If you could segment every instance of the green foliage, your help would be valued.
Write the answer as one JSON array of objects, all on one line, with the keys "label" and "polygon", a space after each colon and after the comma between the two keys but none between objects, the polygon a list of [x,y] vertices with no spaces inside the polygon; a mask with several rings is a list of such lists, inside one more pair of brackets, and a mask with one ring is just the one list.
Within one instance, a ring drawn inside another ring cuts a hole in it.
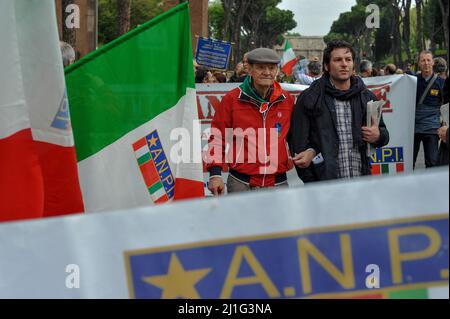
[{"label": "green foliage", "polygon": [[[239,61],[244,53],[256,47],[271,47],[277,44],[282,44],[284,40],[283,35],[297,26],[294,15],[290,10],[282,10],[276,7],[282,0],[215,0],[209,2],[208,12],[209,14],[209,25],[210,37],[226,41],[240,42],[235,44],[232,61]],[[229,18],[229,24],[227,30],[225,25],[227,17]],[[246,10],[242,11],[242,6],[247,6]]]},{"label": "green foliage", "polygon": [[220,0],[215,0],[209,4],[208,9],[209,27],[209,31],[210,37],[217,39],[221,38],[222,37],[224,20],[224,9],[222,4]]},{"label": "green foliage", "polygon": [[[392,24],[394,20],[394,6],[395,0],[356,0],[356,5],[351,8],[351,11],[343,13],[339,16],[338,20],[334,21],[329,33],[325,38],[326,42],[335,39],[343,39],[355,45],[357,51],[363,49],[363,45],[373,44],[374,62],[378,61],[381,62],[393,61],[392,54],[393,49]],[[433,35],[438,48],[442,48],[444,41],[444,34],[442,26],[442,15],[439,9],[438,0],[429,0],[424,2],[424,6],[422,14],[423,22],[423,33],[427,39],[432,39]],[[373,31],[368,30],[365,26],[365,21],[368,14],[364,11],[368,4],[376,4],[380,9],[380,28]],[[416,42],[417,28],[417,22],[416,7],[410,8],[410,51],[413,58],[417,56]],[[403,34],[402,20],[400,17],[400,22],[397,28],[399,34]],[[402,41],[402,60],[406,61],[406,57],[404,44]],[[402,1],[397,1],[398,6],[402,6]],[[412,1],[413,5],[416,1]]]},{"label": "green foliage", "polygon": [[283,38],[279,36],[290,30],[294,29],[298,25],[294,19],[294,15],[292,11],[288,10],[282,10],[276,7],[270,7],[266,10],[266,14],[263,18],[263,22],[260,24],[260,28],[257,33],[263,35],[261,42],[263,46],[267,47],[271,47],[276,44],[281,45],[283,41]]},{"label": "green foliage", "polygon": [[[117,0],[98,0],[98,38],[99,46],[108,43],[117,37],[118,33],[118,21]],[[161,1],[157,0],[132,0],[131,5],[131,29],[155,17],[164,11],[160,5]]]},{"label": "green foliage", "polygon": [[439,5],[438,0],[429,0],[424,7],[423,14],[423,18],[424,23],[423,27],[425,36],[430,39],[434,36],[434,40],[438,43],[444,43],[444,35],[442,27],[442,17]]},{"label": "green foliage", "polygon": [[350,12],[341,13],[338,20],[334,21],[331,28],[330,32],[333,33],[341,34],[349,36],[360,36],[362,32],[365,28],[365,24],[366,16],[365,7],[361,5],[356,5],[352,7]]}]

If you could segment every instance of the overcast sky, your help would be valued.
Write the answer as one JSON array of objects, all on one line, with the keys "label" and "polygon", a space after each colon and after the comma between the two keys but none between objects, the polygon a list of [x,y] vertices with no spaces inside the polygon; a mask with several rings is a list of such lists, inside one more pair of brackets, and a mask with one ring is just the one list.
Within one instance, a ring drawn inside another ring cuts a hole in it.
[{"label": "overcast sky", "polygon": [[311,36],[315,35],[322,36],[328,34],[332,24],[338,18],[340,14],[346,11],[350,11],[351,7],[356,4],[356,0],[318,0],[320,1],[312,0],[283,0],[281,4],[277,7],[281,9],[288,9],[295,13],[294,19],[297,21],[297,28],[289,32],[297,32],[302,35]]}]

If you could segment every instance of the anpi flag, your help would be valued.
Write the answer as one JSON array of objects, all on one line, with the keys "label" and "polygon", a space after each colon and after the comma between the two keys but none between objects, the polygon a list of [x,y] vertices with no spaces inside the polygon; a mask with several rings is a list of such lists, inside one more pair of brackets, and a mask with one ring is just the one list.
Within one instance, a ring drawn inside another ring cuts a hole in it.
[{"label": "anpi flag", "polygon": [[0,5],[0,44],[1,48],[0,71],[0,221],[4,221],[83,212],[83,204],[78,179],[75,153],[65,91],[63,69],[58,37],[54,4],[53,0],[38,1],[16,0],[1,0]]},{"label": "anpi flag", "polygon": [[66,79],[80,175],[80,180],[86,212],[120,209],[166,202],[175,199],[204,196],[202,168],[202,161],[175,164],[173,146],[178,143],[179,136],[171,137],[174,128],[183,128],[190,140],[190,144],[201,143],[199,130],[194,135],[193,120],[198,119],[193,69],[188,4],[182,4],[132,31],[89,55],[66,70]]},{"label": "anpi flag", "polygon": [[297,62],[297,58],[288,40],[286,40],[285,48],[284,51],[281,63],[281,65],[283,73],[289,76],[292,74],[292,70],[295,65]]}]

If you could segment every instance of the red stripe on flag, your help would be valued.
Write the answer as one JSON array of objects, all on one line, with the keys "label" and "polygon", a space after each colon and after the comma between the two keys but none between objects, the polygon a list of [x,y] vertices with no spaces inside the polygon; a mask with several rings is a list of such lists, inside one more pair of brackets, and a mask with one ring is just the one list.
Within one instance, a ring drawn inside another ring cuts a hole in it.
[{"label": "red stripe on flag", "polygon": [[84,208],[80,186],[79,182],[76,155],[74,147],[66,147],[44,142],[35,142],[36,151],[39,157],[44,184],[44,216],[58,216],[84,212]]},{"label": "red stripe on flag", "polygon": [[133,144],[133,148],[135,152],[136,151],[147,144],[146,138],[143,138]]},{"label": "red stripe on flag", "polygon": [[381,173],[381,168],[379,164],[372,164],[372,168],[371,169],[372,175],[380,175]]},{"label": "red stripe on flag", "polygon": [[33,141],[30,128],[18,132],[7,138],[0,140],[0,221],[8,221],[62,215],[83,212],[84,210],[78,176],[75,152],[74,147],[63,147],[48,143]]},{"label": "red stripe on flag", "polygon": [[140,169],[144,179],[145,183],[148,188],[160,180],[154,164],[151,160],[140,166]]},{"label": "red stripe on flag", "polygon": [[404,172],[404,163],[397,163],[396,165],[396,169],[398,173],[403,172]]},{"label": "red stripe on flag", "polygon": [[204,197],[204,185],[203,181],[198,181],[181,178],[176,178],[174,196],[174,200],[178,200],[187,199],[193,198]]},{"label": "red stripe on flag", "polygon": [[31,129],[25,129],[14,134],[6,138],[0,140],[0,221],[9,221],[42,217],[44,208],[44,184],[39,159],[35,151],[34,143],[32,139]]},{"label": "red stripe on flag", "polygon": [[169,199],[167,195],[165,194],[157,200],[156,199],[155,204],[161,204],[167,202]]},{"label": "red stripe on flag", "polygon": [[289,76],[292,74],[292,70],[296,63],[297,63],[297,59],[293,59],[285,64],[282,68],[283,73]]}]

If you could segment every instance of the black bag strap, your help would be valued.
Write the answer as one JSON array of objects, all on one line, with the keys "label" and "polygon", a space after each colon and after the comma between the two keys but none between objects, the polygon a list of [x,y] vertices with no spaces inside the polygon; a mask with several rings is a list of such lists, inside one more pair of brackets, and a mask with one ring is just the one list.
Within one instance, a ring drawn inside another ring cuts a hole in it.
[{"label": "black bag strap", "polygon": [[430,90],[432,86],[436,80],[438,76],[437,74],[434,74],[432,78],[422,95],[419,101],[418,105],[422,104],[424,101]]}]

